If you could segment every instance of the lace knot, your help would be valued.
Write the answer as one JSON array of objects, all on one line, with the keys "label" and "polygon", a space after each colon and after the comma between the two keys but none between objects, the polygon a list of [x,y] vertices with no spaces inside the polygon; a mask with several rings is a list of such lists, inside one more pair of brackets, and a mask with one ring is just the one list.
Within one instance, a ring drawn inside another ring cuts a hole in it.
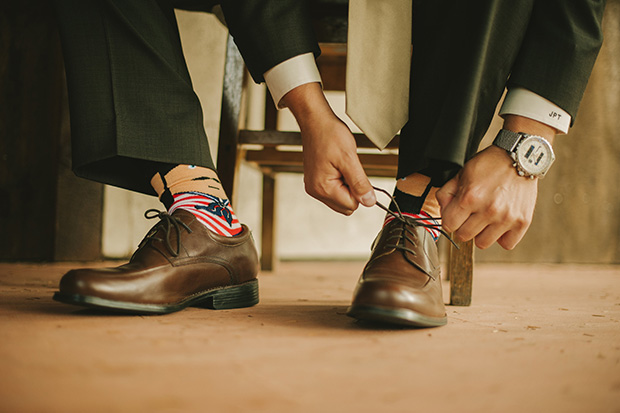
[{"label": "lace knot", "polygon": [[[442,229],[441,224],[430,223],[424,218],[413,218],[404,216],[398,204],[393,196],[387,191],[381,188],[373,186],[373,189],[388,196],[396,208],[396,212],[392,211],[379,202],[377,200],[376,205],[387,213],[392,216],[403,224],[403,230],[400,238],[405,238],[415,245],[415,244],[410,238],[406,237],[406,233],[414,234],[411,229],[417,227],[431,228],[436,230],[447,239],[458,249],[460,248],[449,235],[446,231]],[[431,217],[431,220],[436,221],[440,221],[441,217]],[[414,255],[413,251],[409,251]]]},{"label": "lace knot", "polygon": [[[165,211],[160,211],[156,209],[148,209],[143,216],[147,219],[154,219],[159,218],[160,222],[156,224],[146,236],[140,245],[138,250],[148,242],[152,240],[162,242],[170,254],[175,257],[179,256],[181,245],[180,239],[181,233],[181,229],[185,229],[188,233],[192,233],[192,230],[182,221],[178,218],[169,214]],[[170,240],[170,233],[173,228],[176,232],[176,251],[172,246]],[[163,239],[155,236],[161,227],[163,234]]]}]

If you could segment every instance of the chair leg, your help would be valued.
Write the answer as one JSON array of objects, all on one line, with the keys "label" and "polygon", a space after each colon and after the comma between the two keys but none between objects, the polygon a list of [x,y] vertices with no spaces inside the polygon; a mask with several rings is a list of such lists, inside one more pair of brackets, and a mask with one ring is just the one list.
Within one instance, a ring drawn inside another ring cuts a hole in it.
[{"label": "chair leg", "polygon": [[274,262],[276,258],[275,249],[275,177],[271,174],[263,173],[262,216],[261,252],[261,269],[264,271],[273,271],[274,267]]},{"label": "chair leg", "polygon": [[231,36],[229,34],[227,45],[222,98],[217,164],[218,170],[218,175],[225,191],[229,198],[233,199],[234,183],[237,166],[237,156],[239,125],[239,119],[242,97],[244,70],[245,66],[241,56]]},{"label": "chair leg", "polygon": [[457,242],[458,249],[451,245],[450,250],[448,268],[448,276],[450,283],[450,305],[459,306],[468,306],[471,304],[472,292],[473,266],[473,260],[474,246],[473,241],[461,243]]}]

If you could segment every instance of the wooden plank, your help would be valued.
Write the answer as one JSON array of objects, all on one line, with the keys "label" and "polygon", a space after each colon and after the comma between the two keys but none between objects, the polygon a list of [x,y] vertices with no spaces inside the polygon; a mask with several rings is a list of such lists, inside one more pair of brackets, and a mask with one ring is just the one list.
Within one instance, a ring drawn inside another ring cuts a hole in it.
[{"label": "wooden plank", "polygon": [[[261,165],[253,164],[264,173],[272,174],[281,173],[303,173],[303,165],[275,165],[263,164]],[[378,177],[395,178],[396,174],[396,169],[392,170],[383,169],[377,168],[364,168],[366,175],[370,177]]]},{"label": "wooden plank", "polygon": [[460,249],[456,249],[454,246],[450,246],[450,250],[447,275],[450,281],[450,305],[459,306],[468,306],[471,304],[473,272],[473,253],[474,245],[473,241],[463,242],[456,242]]},{"label": "wooden plank", "polygon": [[263,180],[262,203],[262,220],[261,243],[261,256],[260,260],[261,266],[261,270],[266,271],[273,271],[276,254],[275,249],[275,226],[276,222],[275,217],[276,212],[275,193],[275,177],[270,174],[263,174]]},{"label": "wooden plank", "polygon": [[[303,162],[303,152],[279,151],[268,151],[264,150],[260,151],[256,151],[248,150],[245,157],[247,162],[255,163],[261,165],[301,165]],[[378,168],[392,170],[396,171],[397,167],[397,155],[365,154],[359,154],[360,160],[365,167],[372,168]]]},{"label": "wooden plank", "polygon": [[[302,142],[300,132],[269,130],[260,131],[242,130],[239,133],[239,143],[244,144],[255,144],[269,146],[287,145],[292,146],[301,146]],[[358,148],[375,148],[374,144],[364,135],[356,133],[354,135]],[[395,136],[393,140],[388,144],[387,149],[397,149],[399,144],[399,136]]]}]

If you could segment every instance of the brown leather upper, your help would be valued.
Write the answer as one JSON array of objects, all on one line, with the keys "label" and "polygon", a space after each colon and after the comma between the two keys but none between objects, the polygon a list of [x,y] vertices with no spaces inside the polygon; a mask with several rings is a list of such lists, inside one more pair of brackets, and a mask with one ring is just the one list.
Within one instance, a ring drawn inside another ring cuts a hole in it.
[{"label": "brown leather upper", "polygon": [[386,309],[407,309],[428,317],[445,317],[445,306],[443,302],[438,253],[436,243],[426,229],[410,221],[411,225],[406,225],[397,219],[386,225],[377,237],[373,245],[373,253],[361,276],[354,293],[353,305],[385,308]]},{"label": "brown leather upper", "polygon": [[256,279],[259,267],[257,254],[249,228],[244,225],[241,233],[234,237],[220,236],[210,231],[189,212],[177,209],[171,216],[159,216],[163,219],[151,229],[127,264],[112,268],[77,269],[69,272],[62,277],[60,284],[60,292],[64,294],[74,294],[97,297],[111,300],[147,304],[168,304],[175,303],[218,287],[237,285]]}]

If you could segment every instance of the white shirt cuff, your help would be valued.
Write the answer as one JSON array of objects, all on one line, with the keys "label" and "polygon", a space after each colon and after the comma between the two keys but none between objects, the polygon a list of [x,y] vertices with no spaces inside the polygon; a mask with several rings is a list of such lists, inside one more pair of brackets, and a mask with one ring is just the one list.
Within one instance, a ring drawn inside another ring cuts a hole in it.
[{"label": "white shirt cuff", "polygon": [[516,87],[509,90],[504,101],[499,113],[500,116],[509,114],[523,116],[540,122],[552,127],[565,134],[567,133],[570,127],[571,117],[568,113],[553,103],[526,88]]},{"label": "white shirt cuff", "polygon": [[304,84],[316,82],[321,83],[321,78],[315,60],[313,53],[306,53],[289,59],[275,66],[264,73],[265,82],[277,107],[281,109],[285,107],[281,102],[282,97],[295,88]]}]

